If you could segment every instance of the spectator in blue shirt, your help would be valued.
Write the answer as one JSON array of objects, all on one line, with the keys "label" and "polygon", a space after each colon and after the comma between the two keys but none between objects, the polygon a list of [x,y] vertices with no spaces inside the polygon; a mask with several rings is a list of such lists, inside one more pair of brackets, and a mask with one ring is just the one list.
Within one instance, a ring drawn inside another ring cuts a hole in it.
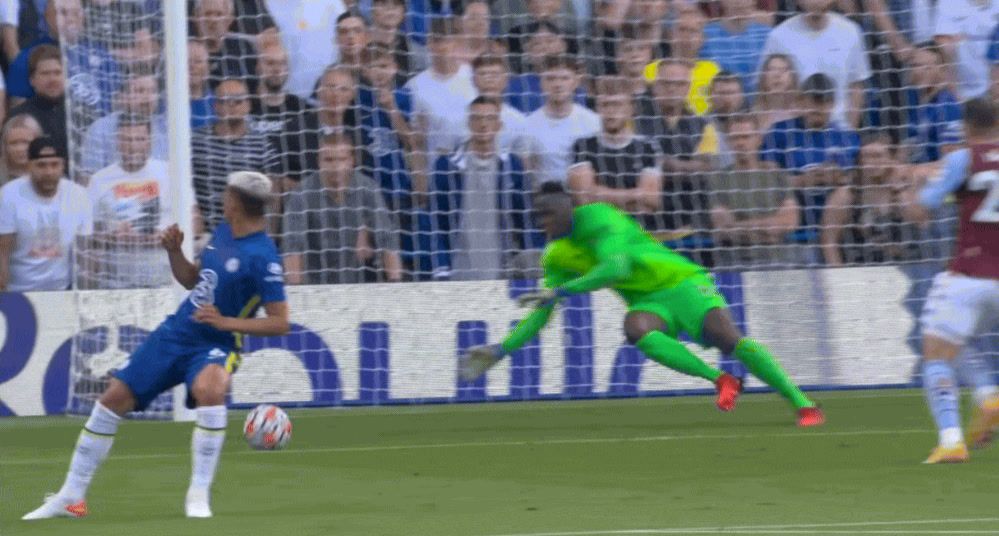
[{"label": "spectator in blue shirt", "polygon": [[854,131],[843,128],[832,120],[832,111],[835,99],[833,81],[821,72],[806,79],[802,85],[800,107],[804,113],[798,117],[776,123],[764,139],[761,154],[761,160],[774,162],[791,173],[791,184],[795,189],[799,204],[803,207],[803,221],[797,239],[814,243],[828,193],[834,188],[845,183],[849,173],[855,166],[860,144],[859,137]]},{"label": "spectator in blue shirt", "polygon": [[208,84],[209,68],[207,49],[202,41],[191,38],[188,42],[189,90],[191,109],[191,128],[196,129],[211,125],[215,122],[213,93]]},{"label": "spectator in blue shirt", "polygon": [[908,150],[908,162],[918,164],[937,161],[950,152],[956,149],[963,140],[962,116],[961,109],[954,94],[947,88],[947,78],[944,68],[945,59],[941,48],[931,42],[917,46],[910,61],[912,86],[906,89],[907,136],[904,147]]},{"label": "spectator in blue shirt", "polygon": [[723,0],[724,16],[707,24],[704,29],[704,41],[700,53],[700,58],[716,62],[724,70],[738,74],[743,79],[743,83],[749,94],[754,94],[756,80],[755,71],[760,62],[760,56],[771,27],[754,20],[754,0]]},{"label": "spectator in blue shirt", "polygon": [[83,40],[84,16],[81,0],[60,0],[47,2],[44,14],[50,34],[44,34],[23,48],[9,68],[6,80],[8,93],[12,107],[33,97],[35,93],[29,81],[28,63],[31,51],[39,45],[50,44],[58,47],[62,41],[67,80],[66,85],[67,100],[77,124],[83,122],[85,126],[95,119],[111,111],[112,97],[116,90],[119,69],[114,59],[103,47]]},{"label": "spectator in blue shirt", "polygon": [[409,88],[395,84],[399,68],[393,48],[377,43],[368,46],[363,54],[363,77],[366,82],[357,87],[356,112],[361,138],[367,149],[362,155],[362,169],[369,165],[371,170],[365,170],[380,186],[386,205],[398,220],[402,260],[407,270],[417,278],[430,273],[429,242],[421,245],[419,229],[428,226],[424,212],[414,207],[413,180],[426,183],[426,159],[418,147],[418,136],[412,127],[413,95]]}]

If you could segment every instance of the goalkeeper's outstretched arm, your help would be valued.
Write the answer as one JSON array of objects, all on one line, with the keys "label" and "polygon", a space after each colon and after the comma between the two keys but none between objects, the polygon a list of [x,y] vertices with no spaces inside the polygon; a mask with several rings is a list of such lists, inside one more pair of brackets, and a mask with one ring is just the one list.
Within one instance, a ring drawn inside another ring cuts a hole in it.
[{"label": "goalkeeper's outstretched arm", "polygon": [[468,349],[467,353],[459,364],[459,374],[464,381],[474,381],[507,355],[519,349],[536,336],[544,327],[548,323],[555,308],[555,301],[537,307],[513,329],[501,343],[497,344],[476,346]]}]

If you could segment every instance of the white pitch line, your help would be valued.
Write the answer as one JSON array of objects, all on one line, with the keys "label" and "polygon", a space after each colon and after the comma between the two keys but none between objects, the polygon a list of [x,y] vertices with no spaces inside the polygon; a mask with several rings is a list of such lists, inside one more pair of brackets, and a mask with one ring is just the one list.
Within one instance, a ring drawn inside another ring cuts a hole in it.
[{"label": "white pitch line", "polygon": [[861,527],[921,525],[999,522],[999,516],[990,518],[963,518],[920,520],[879,521],[801,524],[763,525],[748,525],[724,527],[696,527],[674,528],[577,531],[514,533],[490,536],[606,536],[639,535],[698,534],[818,534],[990,534],[999,534],[999,530],[983,531],[962,531],[958,532],[942,531],[915,531],[911,530],[865,531],[852,530],[846,531],[833,530],[838,528]]},{"label": "white pitch line", "polygon": [[[452,448],[479,448],[589,444],[630,443],[696,440],[711,440],[750,439],[764,437],[797,438],[830,437],[901,434],[931,434],[930,430],[920,429],[835,431],[829,432],[811,432],[807,431],[759,434],[706,434],[589,438],[575,438],[528,440],[486,441],[402,445],[375,445],[365,446],[291,449],[267,452],[263,451],[243,450],[225,453],[226,456],[239,455],[265,456],[322,453],[376,452]],[[190,457],[188,452],[171,453],[111,455],[112,460],[134,460],[184,458]],[[66,462],[66,454],[60,453],[58,458],[46,458],[26,459],[0,462],[0,467],[58,463],[62,464]]]}]

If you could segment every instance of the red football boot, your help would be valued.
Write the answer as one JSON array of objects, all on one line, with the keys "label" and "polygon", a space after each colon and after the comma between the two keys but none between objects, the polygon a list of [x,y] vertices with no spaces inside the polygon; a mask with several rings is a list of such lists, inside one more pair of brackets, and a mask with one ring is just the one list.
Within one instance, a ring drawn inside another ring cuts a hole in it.
[{"label": "red football boot", "polygon": [[823,425],[825,421],[825,415],[820,408],[816,406],[811,407],[806,407],[798,410],[798,418],[797,425],[800,427],[811,427]]},{"label": "red football boot", "polygon": [[732,411],[742,390],[742,382],[737,378],[731,374],[725,373],[715,381],[717,392],[716,404],[719,410],[727,412]]}]

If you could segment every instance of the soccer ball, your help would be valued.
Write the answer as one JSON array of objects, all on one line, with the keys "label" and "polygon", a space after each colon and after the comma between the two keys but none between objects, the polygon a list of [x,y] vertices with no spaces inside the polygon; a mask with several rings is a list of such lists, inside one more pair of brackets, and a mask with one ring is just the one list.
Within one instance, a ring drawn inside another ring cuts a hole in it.
[{"label": "soccer ball", "polygon": [[248,414],[244,424],[243,433],[245,439],[252,448],[260,450],[275,450],[283,448],[290,440],[292,432],[292,424],[286,413],[279,407],[268,404],[260,404]]}]

